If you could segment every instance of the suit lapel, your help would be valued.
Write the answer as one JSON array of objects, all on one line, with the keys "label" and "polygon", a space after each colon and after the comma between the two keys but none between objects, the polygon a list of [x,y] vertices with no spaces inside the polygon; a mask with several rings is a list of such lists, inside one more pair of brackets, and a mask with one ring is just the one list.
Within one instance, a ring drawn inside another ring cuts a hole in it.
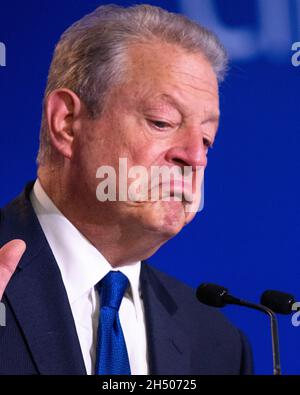
[{"label": "suit lapel", "polygon": [[144,261],[141,272],[141,287],[145,311],[147,332],[149,365],[150,374],[161,375],[168,375],[189,374],[191,351],[188,337],[185,333],[176,317],[177,305],[164,286],[163,286],[154,272]]},{"label": "suit lapel", "polygon": [[29,194],[32,188],[31,183],[22,195],[1,212],[1,221],[0,244],[4,245],[8,241],[16,238],[24,240],[27,245],[27,249],[18,266],[17,270],[8,285],[5,294],[19,324],[38,372],[42,374],[85,374],[86,372],[74,321],[59,269],[30,203]]}]

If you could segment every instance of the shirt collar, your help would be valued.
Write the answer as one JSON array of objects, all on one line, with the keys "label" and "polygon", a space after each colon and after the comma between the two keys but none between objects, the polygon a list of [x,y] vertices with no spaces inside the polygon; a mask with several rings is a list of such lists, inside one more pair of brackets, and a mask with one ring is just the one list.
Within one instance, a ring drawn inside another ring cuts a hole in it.
[{"label": "shirt collar", "polygon": [[137,306],[139,295],[139,283],[141,266],[140,262],[117,268],[113,268],[105,258],[90,242],[58,209],[51,200],[44,190],[39,180],[37,180],[31,194],[31,201],[36,214],[59,267],[68,296],[70,303],[74,302],[97,284],[110,270],[118,270],[125,274],[129,280],[133,302]]}]

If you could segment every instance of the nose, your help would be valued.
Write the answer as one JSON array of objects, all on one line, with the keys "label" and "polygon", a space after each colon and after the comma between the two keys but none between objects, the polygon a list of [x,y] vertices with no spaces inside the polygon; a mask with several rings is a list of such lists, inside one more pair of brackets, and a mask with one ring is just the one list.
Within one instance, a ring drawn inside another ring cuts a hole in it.
[{"label": "nose", "polygon": [[173,147],[168,150],[166,154],[166,159],[168,162],[181,167],[184,166],[191,166],[193,171],[196,171],[197,167],[207,167],[207,152],[208,148],[204,144],[202,133],[196,132],[198,133],[189,133],[186,138],[181,138],[179,141],[177,140]]}]

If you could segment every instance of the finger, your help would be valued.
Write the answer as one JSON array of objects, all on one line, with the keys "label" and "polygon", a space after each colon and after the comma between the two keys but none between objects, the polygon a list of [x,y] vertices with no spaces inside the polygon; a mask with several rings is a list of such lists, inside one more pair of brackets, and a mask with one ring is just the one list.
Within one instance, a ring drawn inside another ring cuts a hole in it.
[{"label": "finger", "polygon": [[26,249],[26,245],[24,241],[20,240],[14,240],[4,245],[0,250],[0,301],[2,297],[6,287],[18,264],[20,260]]}]

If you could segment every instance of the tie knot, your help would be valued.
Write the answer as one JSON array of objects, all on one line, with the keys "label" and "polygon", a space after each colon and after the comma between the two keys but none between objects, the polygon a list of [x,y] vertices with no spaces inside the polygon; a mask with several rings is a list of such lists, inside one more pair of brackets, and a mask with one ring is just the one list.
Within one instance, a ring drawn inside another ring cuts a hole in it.
[{"label": "tie knot", "polygon": [[129,283],[128,278],[124,274],[119,271],[110,271],[96,286],[100,295],[101,299],[101,307],[109,307],[118,310],[120,306],[121,302]]}]

